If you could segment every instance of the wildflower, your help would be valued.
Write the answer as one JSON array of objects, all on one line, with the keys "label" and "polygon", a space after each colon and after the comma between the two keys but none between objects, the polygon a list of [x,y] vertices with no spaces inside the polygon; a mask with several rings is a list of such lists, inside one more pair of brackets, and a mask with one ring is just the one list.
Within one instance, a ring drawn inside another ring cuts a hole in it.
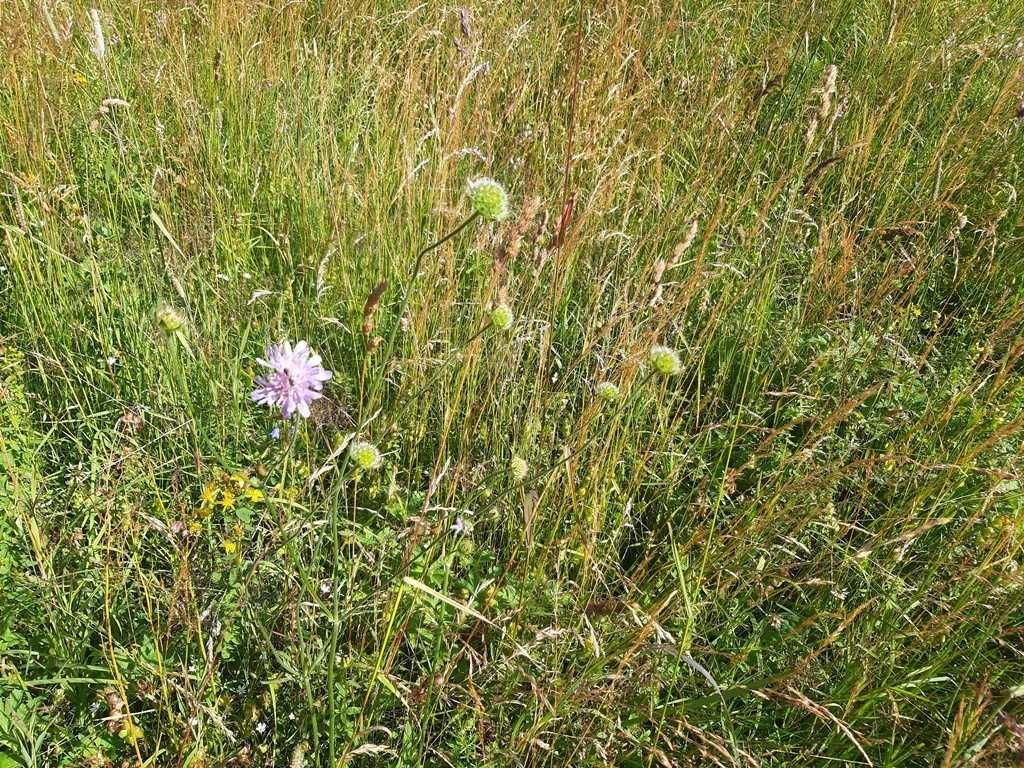
[{"label": "wildflower", "polygon": [[245,487],[248,483],[248,478],[244,475],[240,473],[235,473],[229,476],[229,480],[234,483],[236,487],[241,488]]},{"label": "wildflower", "polygon": [[279,345],[268,345],[265,359],[257,359],[259,364],[271,370],[267,375],[256,376],[256,388],[251,394],[251,399],[263,405],[280,408],[284,417],[289,419],[296,410],[303,417],[310,417],[310,403],[322,396],[321,391],[324,382],[332,378],[332,372],[322,367],[320,356],[313,353],[305,341],[301,341],[293,348],[289,341],[284,341]]},{"label": "wildflower", "polygon": [[167,305],[162,305],[157,310],[155,315],[157,323],[162,331],[169,335],[175,333],[183,328],[185,321],[181,314],[171,307]]},{"label": "wildflower", "polygon": [[226,539],[221,543],[225,553],[229,555],[235,554],[237,551],[237,543],[230,539]]},{"label": "wildflower", "polygon": [[607,381],[603,381],[596,386],[595,391],[598,398],[603,401],[609,403],[617,401],[620,396],[620,392],[618,386],[611,382]]},{"label": "wildflower", "polygon": [[469,534],[469,526],[461,515],[456,517],[455,522],[450,526],[450,530],[457,535]]},{"label": "wildflower", "polygon": [[467,189],[473,211],[488,221],[499,221],[505,219],[509,214],[509,205],[508,196],[502,185],[493,179],[482,177],[469,182]]},{"label": "wildflower", "polygon": [[256,724],[255,729],[258,734],[262,735],[266,732],[268,727],[266,722],[262,720]]},{"label": "wildflower", "polygon": [[244,496],[251,502],[257,503],[265,499],[265,495],[263,491],[257,488],[249,488],[244,492]]},{"label": "wildflower", "polygon": [[189,533],[194,535],[199,533],[201,530],[200,524],[196,521],[191,521],[188,525],[188,529]]},{"label": "wildflower", "polygon": [[350,456],[357,467],[365,471],[378,468],[382,463],[382,457],[378,448],[374,445],[366,441],[355,441],[350,448]]},{"label": "wildflower", "polygon": [[215,483],[212,482],[207,484],[200,495],[200,499],[203,505],[211,505],[216,503],[218,489]]},{"label": "wildflower", "polygon": [[319,587],[319,591],[322,597],[326,597],[330,595],[332,590],[332,579],[325,579],[320,582]]},{"label": "wildflower", "polygon": [[510,307],[506,303],[501,303],[493,308],[490,314],[490,319],[493,326],[500,331],[504,331],[511,327],[514,321],[514,316]]},{"label": "wildflower", "polygon": [[235,495],[232,489],[226,487],[222,492],[220,503],[224,510],[232,509],[235,504]]},{"label": "wildflower", "polygon": [[676,375],[682,371],[682,365],[679,356],[675,351],[668,347],[659,345],[655,345],[651,349],[648,357],[651,364],[660,375],[667,376],[671,376]]},{"label": "wildflower", "polygon": [[526,461],[518,455],[514,455],[511,460],[509,466],[509,470],[512,477],[516,482],[521,483],[526,479],[529,471],[529,467]]}]

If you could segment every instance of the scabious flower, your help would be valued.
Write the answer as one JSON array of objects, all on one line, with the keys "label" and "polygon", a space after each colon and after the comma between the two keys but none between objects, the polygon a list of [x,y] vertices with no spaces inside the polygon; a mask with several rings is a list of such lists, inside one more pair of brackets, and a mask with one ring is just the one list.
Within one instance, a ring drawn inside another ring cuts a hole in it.
[{"label": "scabious flower", "polygon": [[607,381],[603,381],[595,387],[595,392],[598,398],[603,401],[609,403],[617,401],[620,396],[620,392],[618,386],[611,382]]},{"label": "scabious flower", "polygon": [[171,306],[165,305],[161,305],[156,311],[155,316],[158,325],[163,332],[169,335],[173,334],[183,328],[185,321],[181,314]]},{"label": "scabious flower", "polygon": [[473,211],[488,221],[499,221],[505,219],[509,214],[509,205],[508,196],[503,186],[498,182],[490,178],[482,177],[469,182],[467,191]]},{"label": "scabious flower", "polygon": [[509,471],[512,478],[518,483],[522,483],[526,478],[529,471],[529,467],[526,461],[518,455],[512,457],[509,467]]},{"label": "scabious flower", "polygon": [[350,448],[350,455],[352,460],[359,469],[366,471],[378,468],[382,463],[382,456],[378,448],[374,445],[366,441],[355,441]]},{"label": "scabious flower", "polygon": [[492,324],[497,330],[502,331],[506,330],[511,327],[514,321],[514,316],[510,307],[506,303],[501,303],[494,307],[490,314],[490,319]]},{"label": "scabious flower", "polygon": [[650,363],[658,373],[664,376],[672,376],[681,372],[682,366],[679,356],[675,351],[668,347],[659,345],[656,345],[651,348],[648,358]]},{"label": "scabious flower", "polygon": [[297,411],[303,418],[310,417],[310,404],[322,396],[323,383],[332,378],[332,372],[322,367],[320,356],[313,353],[305,341],[298,342],[294,347],[287,340],[278,345],[267,345],[265,360],[261,358],[256,361],[271,371],[267,374],[256,376],[256,388],[251,394],[251,399],[259,404],[280,408],[285,419],[289,418]]}]

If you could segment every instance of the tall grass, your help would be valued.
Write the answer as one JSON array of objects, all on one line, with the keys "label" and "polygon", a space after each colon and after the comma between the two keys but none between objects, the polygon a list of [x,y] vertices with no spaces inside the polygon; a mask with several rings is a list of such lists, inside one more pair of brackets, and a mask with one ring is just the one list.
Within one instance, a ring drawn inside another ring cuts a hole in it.
[{"label": "tall grass", "polygon": [[[98,3],[7,0],[0,16],[0,765],[631,766],[1009,765],[1024,758],[1024,498],[1020,488],[1024,394],[1023,122],[1016,116],[1024,85],[1019,7],[1008,0],[647,3],[364,3],[339,0]],[[293,432],[247,398],[265,343],[306,338],[336,375],[311,417]],[[501,225],[477,221],[418,258],[467,219],[466,181],[484,174],[506,183],[516,209]],[[375,442],[386,458],[380,469],[359,472],[346,453],[354,438]],[[678,350],[683,373],[660,378],[646,359],[654,344]],[[505,302],[514,312],[511,330],[491,327],[490,309]],[[155,319],[160,307],[180,312],[185,326],[170,334]],[[595,395],[602,381],[620,388],[614,402]]]}]

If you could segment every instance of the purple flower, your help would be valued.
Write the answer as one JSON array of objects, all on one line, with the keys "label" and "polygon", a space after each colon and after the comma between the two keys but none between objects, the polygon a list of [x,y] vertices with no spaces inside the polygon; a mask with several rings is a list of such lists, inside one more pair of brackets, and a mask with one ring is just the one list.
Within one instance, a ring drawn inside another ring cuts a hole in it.
[{"label": "purple flower", "polygon": [[266,359],[257,359],[258,363],[271,371],[255,378],[256,388],[250,395],[252,400],[263,405],[280,408],[284,417],[289,419],[296,410],[302,417],[309,417],[311,402],[321,397],[322,383],[332,378],[332,372],[322,367],[320,356],[313,353],[305,341],[298,342],[294,347],[287,340],[278,345],[267,345]]},{"label": "purple flower", "polygon": [[469,527],[468,525],[462,516],[457,516],[456,520],[450,527],[451,531],[456,535],[464,535],[469,533]]}]

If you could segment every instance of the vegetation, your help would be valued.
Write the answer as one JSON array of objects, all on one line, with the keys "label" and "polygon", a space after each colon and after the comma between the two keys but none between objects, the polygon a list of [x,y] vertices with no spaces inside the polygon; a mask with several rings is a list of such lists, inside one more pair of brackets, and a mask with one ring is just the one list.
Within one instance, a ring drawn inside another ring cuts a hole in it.
[{"label": "vegetation", "polygon": [[[4,1],[0,18],[0,767],[17,766],[826,766],[1024,765],[1024,204],[1024,48],[1017,0],[606,2],[367,3],[344,0],[137,2]],[[306,419],[251,400],[267,344],[305,340],[332,373]]]}]

